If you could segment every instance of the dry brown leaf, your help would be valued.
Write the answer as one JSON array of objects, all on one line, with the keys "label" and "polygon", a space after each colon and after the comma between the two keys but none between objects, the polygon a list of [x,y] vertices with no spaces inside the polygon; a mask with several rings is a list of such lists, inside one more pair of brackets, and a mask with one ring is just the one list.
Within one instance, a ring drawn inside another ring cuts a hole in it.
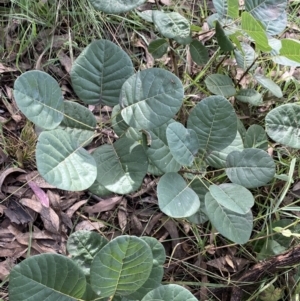
[{"label": "dry brown leaf", "polygon": [[71,71],[72,66],[72,62],[69,56],[68,56],[62,51],[60,51],[57,55],[61,64],[69,74]]},{"label": "dry brown leaf", "polygon": [[3,199],[5,198],[5,194],[4,196],[1,191],[2,191],[2,189],[3,183],[6,177],[10,174],[16,172],[20,172],[25,173],[25,171],[23,169],[11,167],[12,168],[9,168],[2,172],[0,176],[0,198]]},{"label": "dry brown leaf", "polygon": [[123,233],[125,231],[127,224],[127,200],[125,199],[123,199],[120,204],[118,210],[118,222],[120,227]]},{"label": "dry brown leaf", "polygon": [[174,221],[166,217],[164,217],[163,219],[162,217],[162,222],[163,226],[167,231],[171,237],[173,251],[172,253],[172,257],[174,257],[178,259],[180,259],[184,258],[184,256],[181,244],[180,243],[178,231],[176,224]]},{"label": "dry brown leaf", "polygon": [[101,222],[91,222],[87,220],[85,220],[77,224],[77,226],[75,228],[76,231],[85,230],[91,231],[94,230],[99,230],[101,228],[106,227],[104,226],[106,225]]},{"label": "dry brown leaf", "polygon": [[88,206],[84,208],[84,212],[91,214],[94,213],[99,213],[112,210],[121,202],[123,197],[121,196],[116,196],[111,198],[105,199],[101,199],[97,204],[92,206]]},{"label": "dry brown leaf", "polygon": [[49,231],[53,233],[58,233],[60,228],[60,221],[58,216],[52,208],[47,208],[43,206],[42,205],[39,201],[32,199],[24,198],[20,200],[20,203],[27,207],[31,208],[31,209],[40,214],[41,218],[43,221],[45,228]]},{"label": "dry brown leaf", "polygon": [[151,232],[153,228],[157,225],[159,221],[162,218],[163,214],[161,213],[157,213],[159,214],[154,215],[151,219],[149,223],[147,225],[145,229],[145,233],[149,235],[150,235]]},{"label": "dry brown leaf", "polygon": [[0,262],[0,278],[3,282],[8,275],[9,275],[10,271],[14,265],[13,262],[14,261],[10,258],[8,258],[5,260]]},{"label": "dry brown leaf", "polygon": [[45,181],[45,179],[40,176],[38,172],[39,171],[33,171],[27,174],[23,174],[19,176],[16,178],[18,182],[25,183],[31,181],[38,185],[41,188],[46,188],[50,189],[52,188],[56,188],[55,186],[51,185]]},{"label": "dry brown leaf", "polygon": [[1,73],[10,72],[14,72],[18,70],[15,68],[10,67],[3,65],[5,64],[0,63],[0,75]]},{"label": "dry brown leaf", "polygon": [[71,218],[76,211],[82,206],[87,203],[88,200],[84,200],[76,202],[73,206],[72,206],[68,209],[66,213],[69,218]]},{"label": "dry brown leaf", "polygon": [[135,214],[131,214],[130,219],[131,217],[131,228],[134,235],[141,236],[144,230],[144,228],[140,220]]},{"label": "dry brown leaf", "polygon": [[5,215],[9,218],[11,222],[18,224],[26,224],[35,220],[34,213],[30,212],[27,207],[26,210],[17,202],[13,200],[9,202],[7,207],[4,211]]}]

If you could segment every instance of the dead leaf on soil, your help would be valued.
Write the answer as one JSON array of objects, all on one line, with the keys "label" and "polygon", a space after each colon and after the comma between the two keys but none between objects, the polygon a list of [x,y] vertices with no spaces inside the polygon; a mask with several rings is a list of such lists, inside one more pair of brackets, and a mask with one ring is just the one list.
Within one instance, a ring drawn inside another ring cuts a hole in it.
[{"label": "dead leaf on soil", "polygon": [[48,196],[36,183],[32,182],[28,182],[28,184],[34,193],[37,198],[43,206],[48,207],[49,207],[49,200]]},{"label": "dead leaf on soil", "polygon": [[211,266],[223,272],[228,272],[232,273],[233,272],[237,272],[243,269],[243,268],[249,261],[243,258],[240,258],[236,257],[226,254],[226,255],[209,261],[208,260],[207,265]]},{"label": "dead leaf on soil", "polygon": [[3,282],[8,275],[9,275],[10,271],[14,265],[13,260],[11,258],[7,258],[6,260],[0,262],[0,278]]},{"label": "dead leaf on soil", "polygon": [[90,231],[95,230],[99,230],[101,228],[105,227],[105,224],[99,221],[100,222],[92,222],[88,220],[84,220],[76,225],[75,230],[75,231],[86,230]]},{"label": "dead leaf on soil", "polygon": [[69,56],[66,55],[63,51],[59,51],[59,53],[57,55],[61,64],[65,69],[69,74],[71,71],[72,66],[72,62]]},{"label": "dead leaf on soil", "polygon": [[17,180],[18,181],[22,183],[26,183],[30,181],[34,182],[36,184],[41,188],[47,188],[52,189],[56,188],[55,186],[51,185],[45,181],[45,179],[40,176],[38,172],[39,171],[33,171],[29,173],[28,173],[24,175],[24,174],[21,175],[16,178]]},{"label": "dead leaf on soil", "polygon": [[60,225],[60,221],[58,216],[53,209],[49,207],[49,208],[45,207],[38,201],[33,199],[23,198],[20,201],[20,203],[27,207],[31,208],[31,209],[40,214],[41,218],[43,221],[45,229],[46,229],[51,232],[56,234],[59,233]]},{"label": "dead leaf on soil", "polygon": [[118,211],[118,219],[119,225],[122,231],[122,234],[125,230],[127,225],[127,200],[123,198],[119,206]]},{"label": "dead leaf on soil", "polygon": [[23,170],[23,169],[11,167],[12,168],[9,168],[2,172],[0,176],[0,198],[3,199],[5,198],[5,196],[2,192],[2,188],[4,181],[9,174],[16,172],[20,172],[24,173],[27,172]]},{"label": "dead leaf on soil", "polygon": [[7,207],[4,211],[5,214],[7,218],[9,218],[10,221],[16,224],[29,224],[27,223],[32,222],[35,220],[34,213],[35,212],[30,212],[31,210],[27,208],[27,210],[26,210],[16,201],[13,200],[8,203]]},{"label": "dead leaf on soil", "polygon": [[84,208],[84,212],[91,214],[94,213],[99,213],[112,210],[121,202],[123,197],[121,196],[117,196],[110,198],[106,199],[102,199],[96,204],[92,206],[87,206]]}]

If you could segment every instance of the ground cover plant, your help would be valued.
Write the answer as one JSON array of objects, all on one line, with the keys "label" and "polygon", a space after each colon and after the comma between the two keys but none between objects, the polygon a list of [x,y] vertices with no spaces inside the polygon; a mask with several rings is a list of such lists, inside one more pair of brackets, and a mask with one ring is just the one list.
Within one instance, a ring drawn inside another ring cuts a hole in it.
[{"label": "ground cover plant", "polygon": [[[36,147],[36,163],[39,174],[51,185],[66,191],[87,191],[101,197],[113,194],[127,195],[139,191],[144,179],[150,176],[158,179],[157,190],[158,208],[170,218],[186,221],[190,226],[208,224],[207,231],[217,232],[230,241],[237,244],[247,244],[251,237],[257,242],[251,246],[259,259],[264,259],[287,249],[297,231],[297,220],[277,218],[268,225],[271,236],[265,240],[266,230],[256,228],[251,207],[256,215],[262,189],[268,190],[270,199],[277,180],[285,182],[279,198],[274,196],[272,204],[264,203],[266,222],[283,207],[285,211],[298,210],[293,206],[283,206],[286,197],[294,178],[296,162],[296,152],[300,147],[299,137],[300,107],[294,100],[269,109],[259,123],[253,122],[245,128],[239,117],[240,111],[249,108],[253,110],[264,105],[268,98],[282,100],[285,92],[261,67],[270,64],[279,70],[279,66],[297,67],[300,63],[300,43],[293,39],[279,37],[287,25],[287,0],[275,4],[271,1],[247,1],[244,7],[239,6],[238,1],[212,1],[216,12],[207,18],[211,42],[216,44],[217,49],[212,53],[199,39],[203,33],[200,27],[176,11],[162,10],[158,2],[155,9],[135,13],[156,30],[158,38],[149,43],[148,51],[157,59],[170,55],[171,61],[171,70],[163,66],[136,70],[131,58],[123,49],[107,39],[97,39],[86,46],[70,68],[71,86],[82,103],[65,100],[59,83],[46,72],[35,70],[28,71],[19,76],[14,83],[14,97],[18,107],[26,117],[38,127],[40,132]],[[117,14],[129,12],[146,1],[132,1],[130,5],[120,0],[117,5],[104,1],[91,1],[92,6],[106,14]],[[29,276],[24,272],[39,260],[60,260],[68,262],[66,258],[46,255],[30,258],[14,268],[11,273],[23,279]],[[69,296],[91,300],[98,299],[94,294],[102,290],[91,277],[90,281],[83,281],[81,292]],[[184,51],[202,70],[193,78],[184,73],[180,65]],[[86,106],[100,105],[112,108],[110,118],[106,124],[99,122]],[[90,146],[104,126],[111,127],[117,138],[109,136],[105,142],[90,152]],[[234,59],[242,72],[238,80],[225,68],[219,73],[220,67],[229,58]],[[205,92],[199,101],[190,104],[186,91],[195,88]],[[20,300],[25,297],[18,294],[19,280],[12,279],[11,300]],[[275,159],[269,145],[275,143],[282,146]],[[91,284],[94,292],[90,298],[83,295],[87,284]],[[218,57],[222,58],[215,70],[203,78]],[[115,295],[123,295],[117,289],[102,298],[119,299]],[[288,150],[291,159],[282,173],[282,164],[287,156],[284,148]],[[49,209],[49,203],[45,199],[43,206]],[[126,236],[119,241],[130,239]],[[145,294],[138,299],[147,298]]]}]

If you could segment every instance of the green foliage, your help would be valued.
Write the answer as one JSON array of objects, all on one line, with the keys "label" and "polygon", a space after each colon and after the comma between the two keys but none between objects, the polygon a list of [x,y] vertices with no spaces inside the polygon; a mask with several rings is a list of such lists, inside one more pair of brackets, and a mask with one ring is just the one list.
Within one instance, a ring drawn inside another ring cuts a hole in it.
[{"label": "green foliage", "polygon": [[[33,122],[43,128],[37,142],[36,157],[38,171],[51,184],[66,190],[88,190],[101,195],[113,193],[126,194],[139,189],[147,172],[156,176],[162,176],[158,184],[158,205],[163,212],[173,218],[185,218],[194,223],[202,223],[208,220],[225,237],[237,243],[246,243],[250,237],[253,225],[251,207],[255,204],[251,189],[267,185],[274,179],[276,167],[273,158],[267,153],[268,143],[267,135],[276,142],[295,148],[300,148],[299,135],[300,112],[297,104],[285,104],[272,110],[266,115],[265,128],[254,124],[245,131],[230,100],[234,99],[252,106],[262,105],[266,92],[280,98],[284,95],[280,86],[264,74],[254,73],[260,62],[267,59],[291,66],[299,65],[300,43],[287,39],[281,41],[272,36],[279,34],[286,24],[286,1],[245,1],[244,12],[236,0],[225,1],[213,0],[217,13],[207,19],[215,33],[216,42],[222,51],[235,57],[238,67],[255,79],[248,87],[242,87],[227,74],[210,74],[205,79],[206,88],[215,95],[204,98],[198,103],[182,118],[187,109],[184,99],[184,86],[180,79],[176,58],[173,62],[175,74],[161,68],[151,68],[135,72],[130,57],[121,49],[110,41],[98,40],[88,45],[74,62],[71,72],[72,87],[83,104],[103,104],[112,107],[111,126],[119,137],[116,141],[110,141],[94,150],[92,155],[84,149],[91,141],[95,132],[98,128],[94,117],[88,109],[77,103],[64,101],[57,82],[49,75],[40,71],[30,71],[21,75],[15,82],[14,95],[20,110]],[[161,36],[149,44],[149,50],[155,58],[160,58],[169,50],[174,58],[181,56],[184,48],[189,51],[192,59],[197,65],[204,65],[204,71],[209,68],[210,53],[205,45],[197,39],[199,28],[177,12],[154,10],[144,18]],[[161,274],[161,269],[153,270],[149,269],[146,274],[150,280],[141,291],[136,287],[128,290],[125,279],[124,286],[108,281],[106,296],[117,293],[141,297],[147,287],[153,287],[153,283],[157,283],[153,274]],[[107,13],[119,13],[131,10],[145,1],[90,1],[96,8]],[[222,180],[209,182],[205,177],[208,168],[223,170]],[[98,255],[96,266],[102,269],[109,269]],[[95,291],[102,290],[98,286],[101,277],[90,284]],[[123,244],[136,244],[131,240]],[[259,92],[254,88],[259,85]]]},{"label": "green foliage", "polygon": [[163,274],[163,265],[166,259],[165,249],[161,243],[154,238],[130,236],[119,236],[109,242],[96,232],[78,231],[70,236],[67,243],[67,249],[72,258],[55,254],[43,254],[31,257],[16,265],[11,272],[9,286],[9,297],[11,301],[36,300],[45,300],[54,301],[59,299],[64,301],[79,300],[91,301],[95,300],[117,300],[121,297],[128,301],[139,300],[145,301],[150,300],[172,301],[183,300],[197,300],[189,291],[179,285],[161,285]]}]

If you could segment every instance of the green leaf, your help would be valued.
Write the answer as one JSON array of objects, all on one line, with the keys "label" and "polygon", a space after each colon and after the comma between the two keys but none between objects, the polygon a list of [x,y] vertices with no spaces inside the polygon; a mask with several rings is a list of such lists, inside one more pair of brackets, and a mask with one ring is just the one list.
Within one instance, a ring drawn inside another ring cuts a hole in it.
[{"label": "green leaf", "polygon": [[239,0],[227,0],[228,4],[228,14],[231,18],[235,19],[239,17]]},{"label": "green leaf", "polygon": [[224,149],[220,151],[214,151],[210,152],[206,159],[207,164],[211,166],[216,168],[221,169],[226,167],[226,159],[229,153],[233,151],[242,151],[244,148],[243,141],[239,132],[237,132],[236,136],[233,142],[228,146]]},{"label": "green leaf", "polygon": [[260,21],[263,25],[265,29],[268,36],[273,36],[281,34],[285,29],[288,24],[287,19],[287,12],[285,11],[284,10],[280,16],[279,14],[279,17],[273,20],[264,20]]},{"label": "green leaf", "polygon": [[282,39],[281,42],[282,46],[280,50],[280,55],[284,56],[289,59],[294,61],[300,63],[300,44],[298,41],[290,39]]},{"label": "green leaf", "polygon": [[161,282],[163,278],[164,273],[164,269],[163,266],[155,266],[153,265],[151,272],[148,279],[146,281],[136,292],[125,297],[129,300],[141,300],[147,293],[160,286],[161,286]]},{"label": "green leaf", "polygon": [[222,17],[227,15],[228,6],[228,2],[227,0],[223,1],[225,0],[214,0],[212,1],[215,8],[219,16]]},{"label": "green leaf", "polygon": [[258,48],[263,51],[271,51],[271,47],[269,46],[267,36],[264,29],[261,25],[251,14],[247,12],[243,12],[242,15],[242,28],[255,42]]},{"label": "green leaf", "polygon": [[287,0],[249,0],[245,1],[245,10],[249,12],[256,19],[261,22],[275,20],[280,17],[281,14],[285,11],[287,4]]},{"label": "green leaf", "polygon": [[148,159],[142,146],[131,139],[123,137],[111,145],[106,144],[99,147],[92,153],[97,165],[97,181],[107,189],[115,193],[124,194],[137,190],[141,186],[143,179],[146,174],[148,166]]},{"label": "green leaf", "polygon": [[208,154],[212,151],[216,150],[217,151],[222,150],[232,143],[236,136],[237,130],[237,117],[234,109],[227,99],[222,96],[211,96],[204,99],[196,105],[190,114],[187,123],[187,128],[192,129],[197,133],[200,144],[200,148]]},{"label": "green leaf", "polygon": [[138,237],[132,236],[124,235],[116,238],[109,242],[95,257],[91,266],[91,285],[95,292],[101,291],[101,298],[116,295],[121,295],[126,296],[138,290],[143,285],[150,275],[152,268],[153,258],[151,250],[147,243]]},{"label": "green leaf", "polygon": [[162,176],[159,181],[157,188],[158,203],[161,211],[167,215],[174,218],[182,218],[190,216],[196,213],[200,206],[200,202],[198,197],[196,193],[190,188],[188,186],[184,179],[178,174],[173,172],[171,173],[167,173]]},{"label": "green leaf", "polygon": [[241,152],[235,151],[231,153],[227,156],[226,165],[227,165],[226,172],[227,175],[232,182],[243,186],[247,188],[254,188],[266,185],[270,181],[271,181],[275,174],[275,164],[272,158],[264,151],[260,149],[245,149]]},{"label": "green leaf", "polygon": [[115,132],[119,137],[123,137],[124,136],[138,142],[142,140],[142,132],[137,129],[131,127],[127,125],[127,124],[124,120],[121,114],[121,110],[120,105],[115,105],[112,112],[111,123],[113,128]]},{"label": "green leaf", "polygon": [[267,151],[268,147],[268,142],[266,133],[264,129],[259,125],[254,124],[249,127],[246,133],[245,140],[245,148],[257,148]]},{"label": "green leaf", "polygon": [[275,96],[279,98],[282,98],[283,96],[281,88],[274,82],[270,79],[262,75],[258,74],[257,74],[254,76],[258,83],[267,89]]},{"label": "green leaf", "polygon": [[242,244],[247,243],[251,235],[253,224],[253,218],[251,210],[245,214],[239,214],[227,209],[222,206],[212,197],[211,193],[207,192],[205,199],[205,203],[209,219],[218,232],[227,238],[238,244]]},{"label": "green leaf", "polygon": [[236,91],[234,85],[232,81],[227,75],[217,74],[212,74],[208,76],[207,76],[205,80],[205,83],[209,91],[213,93],[214,94],[221,95],[225,97],[229,97],[235,95]]},{"label": "green leaf", "polygon": [[298,149],[300,149],[300,106],[297,104],[285,104],[278,107],[270,111],[267,115],[265,119],[266,127],[266,131],[270,138],[277,142],[281,143],[288,146]]},{"label": "green leaf", "polygon": [[153,68],[141,71],[130,77],[124,84],[121,91],[120,102],[122,109],[121,113],[124,120],[128,125],[134,128],[148,130],[158,127],[171,119],[179,110],[182,104],[184,93],[183,86],[179,78],[170,72],[163,69]]},{"label": "green leaf", "polygon": [[72,257],[72,260],[78,264],[78,265],[83,271],[86,276],[90,276],[90,270],[91,264],[93,260],[96,255],[108,242],[106,239],[99,234],[95,232],[87,231],[81,230],[83,231],[78,231],[71,234],[68,239],[67,246],[67,250]]},{"label": "green leaf", "polygon": [[192,294],[192,293],[183,287],[175,284],[171,284],[167,285],[161,286],[150,292],[141,300],[144,301],[193,301],[197,301],[197,300]]},{"label": "green leaf", "polygon": [[89,144],[92,140],[97,123],[95,117],[91,111],[83,106],[77,103],[69,101],[64,101],[64,118],[60,124],[58,128],[63,130],[71,136],[73,136],[75,140],[77,140],[79,145],[85,146]]},{"label": "green leaf", "polygon": [[197,153],[199,148],[199,141],[197,135],[195,131],[190,129],[186,129],[182,124],[177,122],[174,122],[169,124],[166,131],[166,135],[168,143],[171,153],[174,157],[176,161],[182,165],[190,166],[194,162],[194,157]]},{"label": "green leaf", "polygon": [[12,301],[34,301],[38,300],[61,301],[74,301],[80,299],[86,289],[86,280],[83,271],[70,259],[64,256],[55,254],[40,254],[42,255],[33,256],[24,260],[13,268],[10,274],[9,289],[9,299]]},{"label": "green leaf", "polygon": [[188,38],[190,35],[190,25],[188,20],[183,17],[183,16],[176,12],[166,13],[161,11],[155,10],[157,11],[153,11],[153,21],[159,32],[165,37],[170,39],[181,38]]},{"label": "green leaf", "polygon": [[149,43],[148,50],[152,55],[155,59],[159,59],[160,58],[165,54],[167,53],[169,45],[166,39],[158,39]]},{"label": "green leaf", "polygon": [[271,54],[271,58],[276,64],[280,64],[285,66],[298,67],[300,66],[300,63],[289,59],[287,57],[280,55],[280,50],[282,47],[282,45],[281,40],[279,40],[274,38],[270,38],[269,40],[269,44],[272,48]]},{"label": "green leaf", "polygon": [[[255,61],[257,57],[257,55],[254,49],[248,44],[244,43],[240,43],[241,47],[242,47],[242,51],[238,50],[235,50],[234,52],[237,64],[237,65],[245,71],[249,68],[250,68],[249,71],[252,70],[254,70],[257,66],[257,64],[254,64]],[[250,67],[251,65],[251,69]]]},{"label": "green leaf", "polygon": [[146,153],[149,159],[149,161],[161,171],[165,173],[170,172],[177,172],[181,168],[181,164],[178,163],[172,154],[168,145],[166,133],[167,128],[169,124],[174,123],[172,118],[170,121],[159,127],[154,129],[149,132],[152,140],[151,145],[146,149]]},{"label": "green leaf", "polygon": [[263,98],[261,94],[255,90],[253,89],[243,89],[239,90],[235,97],[238,100],[242,102],[247,103],[253,106],[258,106],[262,104],[263,104]]},{"label": "green leaf", "polygon": [[63,96],[60,88],[56,80],[46,73],[38,70],[32,70],[24,73],[18,77],[14,84],[14,97],[18,107],[27,118],[38,126],[44,129],[50,130],[55,128],[59,125],[63,118]]},{"label": "green leaf", "polygon": [[234,50],[234,46],[225,33],[221,25],[217,20],[215,25],[216,29],[216,36],[218,44],[220,47],[222,51],[226,52]]},{"label": "green leaf", "polygon": [[108,196],[113,194],[114,193],[107,189],[96,180],[95,181],[88,189],[88,191],[100,197]]},{"label": "green leaf", "polygon": [[113,1],[109,0],[89,0],[90,2],[96,10],[102,11],[108,14],[118,14],[130,11],[146,2],[146,0],[117,0]]},{"label": "green leaf", "polygon": [[222,206],[227,209],[240,214],[245,214],[249,212],[251,208],[254,204],[254,198],[250,191],[242,186],[235,184],[227,183],[219,185],[212,185],[208,188],[211,195],[214,199],[216,201]]},{"label": "green leaf", "polygon": [[190,186],[198,196],[200,201],[200,206],[196,213],[186,218],[189,221],[196,224],[200,224],[204,223],[209,220],[208,219],[206,210],[205,205],[205,197],[206,193],[210,190],[208,188],[210,185],[207,181],[198,177],[196,177],[190,184]]},{"label": "green leaf", "polygon": [[36,155],[37,167],[40,174],[48,183],[55,186],[60,189],[66,190],[77,191],[85,190],[93,184],[97,175],[96,163],[94,159],[86,150],[79,146],[74,137],[69,135],[61,129],[57,129],[55,130],[42,132],[39,136],[36,148]]},{"label": "green leaf", "polygon": [[119,101],[120,90],[123,84],[134,72],[133,64],[129,56],[120,48],[113,43],[107,40],[96,40],[87,46],[74,62],[70,75],[72,82],[72,86],[75,92],[82,101],[88,104],[99,104],[99,103],[111,106],[117,105]]},{"label": "green leaf", "polygon": [[192,59],[197,65],[205,65],[209,60],[209,56],[207,48],[199,41],[197,40],[192,40],[192,41],[190,44],[189,48]]},{"label": "green leaf", "polygon": [[145,283],[136,292],[126,297],[129,299],[136,300],[140,300],[150,291],[161,285],[162,277],[163,279],[164,270],[162,265],[163,265],[166,259],[165,249],[163,245],[156,239],[151,237],[141,237],[149,246],[152,252],[153,260],[153,266],[149,277]]}]

